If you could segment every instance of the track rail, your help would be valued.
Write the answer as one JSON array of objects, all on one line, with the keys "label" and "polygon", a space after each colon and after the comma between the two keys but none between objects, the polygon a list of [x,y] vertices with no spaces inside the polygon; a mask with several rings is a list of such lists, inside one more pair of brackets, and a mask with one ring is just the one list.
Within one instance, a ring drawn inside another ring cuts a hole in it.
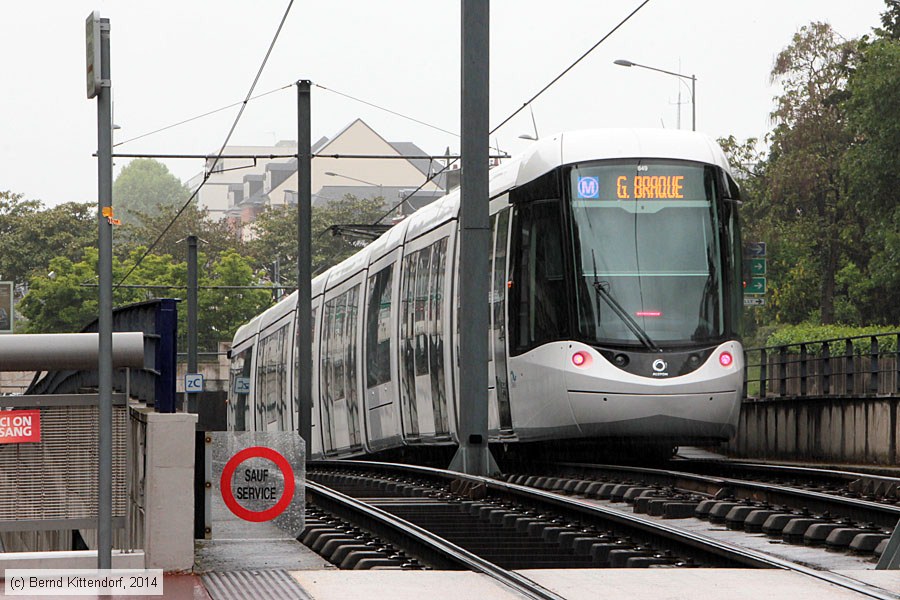
[{"label": "track rail", "polygon": [[[900,596],[836,573],[821,571],[796,563],[656,522],[599,506],[588,501],[498,480],[461,474],[432,468],[363,461],[319,461],[310,464],[313,470],[321,468],[347,470],[373,474],[414,477],[435,482],[440,488],[455,480],[467,482],[471,485],[483,485],[486,489],[485,502],[494,502],[500,505],[511,502],[537,503],[557,511],[582,523],[596,521],[604,526],[621,530],[626,527],[636,536],[647,536],[656,547],[669,548],[676,547],[683,552],[693,551],[709,557],[708,565],[786,569],[873,598],[884,600],[897,600]],[[725,479],[685,474],[689,480],[705,482],[709,486],[717,485]],[[408,527],[416,528],[407,522]]]},{"label": "track rail", "polygon": [[564,600],[564,598],[544,588],[535,582],[517,573],[502,568],[426,530],[387,512],[329,488],[307,480],[306,491],[308,500],[338,516],[354,523],[402,547],[424,560],[441,568],[450,569],[463,569],[484,574],[505,585],[527,598],[538,600]]},{"label": "track rail", "polygon": [[493,504],[499,509],[513,505],[522,505],[534,511],[536,521],[541,519],[540,514],[547,513],[562,523],[577,523],[583,526],[592,526],[601,531],[612,531],[623,537],[631,537],[662,551],[668,550],[676,555],[691,557],[698,563],[709,566],[736,568],[777,568],[781,566],[761,554],[663,524],[596,505],[586,501],[493,479],[473,476],[431,468],[364,461],[322,461],[310,464],[310,477],[315,477],[314,469],[325,468],[369,473],[373,476],[405,476],[423,478],[439,488],[448,488],[453,481],[466,482],[470,485],[483,485],[487,496],[480,502],[487,506]]},{"label": "track rail", "polygon": [[[593,478],[602,477],[639,480],[649,485],[667,486],[710,495],[731,495],[738,500],[750,500],[807,509],[817,513],[828,513],[861,522],[871,523],[879,527],[893,529],[900,520],[900,506],[825,492],[774,483],[698,474],[675,470],[576,463],[559,463],[545,468],[559,470],[564,469],[567,474]],[[812,476],[824,474],[813,469],[805,469],[801,471],[774,470],[770,473]],[[848,476],[852,474],[844,472],[841,477]]]}]

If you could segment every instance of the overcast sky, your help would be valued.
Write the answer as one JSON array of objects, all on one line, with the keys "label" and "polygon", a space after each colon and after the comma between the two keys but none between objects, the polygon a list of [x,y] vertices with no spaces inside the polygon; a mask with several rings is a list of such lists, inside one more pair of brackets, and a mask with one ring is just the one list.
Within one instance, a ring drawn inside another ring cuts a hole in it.
[{"label": "overcast sky", "polygon": [[[67,201],[96,201],[96,101],[85,98],[85,18],[94,9],[111,20],[112,73],[116,143],[244,99],[289,0],[35,0],[3,3],[0,21],[0,56],[4,57],[0,90],[0,190],[11,190],[52,205]],[[884,10],[883,0],[652,0],[634,17],[533,104],[540,135],[569,129],[623,126],[676,128],[679,79],[656,72],[612,65],[617,58],[697,76],[697,129],[713,136],[761,137],[770,129],[769,114],[777,90],[768,81],[774,58],[801,26],[815,20],[827,21],[847,39],[868,33]],[[384,0],[296,1],[255,92],[271,91],[301,78],[452,131],[459,131],[459,0]],[[639,5],[641,0],[492,0],[491,5],[491,126],[501,122]],[[431,154],[459,149],[459,139],[318,88],[313,88],[313,137],[330,136],[359,116],[390,141],[412,141]],[[116,147],[116,151],[134,153],[210,153],[219,149],[237,112],[236,108]],[[232,139],[232,144],[269,145],[280,139],[296,139],[296,96],[292,86],[250,103]],[[514,154],[528,144],[517,136],[532,132],[531,115],[525,110],[495,134],[501,148]],[[183,182],[202,169],[200,160],[171,160],[166,164]],[[690,129],[690,92],[682,85],[681,128]],[[128,161],[117,159],[116,172]]]}]

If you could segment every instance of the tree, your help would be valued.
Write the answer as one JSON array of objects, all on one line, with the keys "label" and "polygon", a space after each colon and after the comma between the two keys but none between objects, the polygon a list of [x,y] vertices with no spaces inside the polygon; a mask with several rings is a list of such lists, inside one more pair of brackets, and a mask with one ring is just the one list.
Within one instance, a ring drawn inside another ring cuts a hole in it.
[{"label": "tree", "polygon": [[[255,315],[266,309],[272,302],[272,292],[262,289],[211,289],[199,291],[198,304],[202,311],[205,327],[200,327],[199,346],[215,350],[217,341],[230,341],[239,327]],[[203,280],[207,286],[237,286],[258,285],[261,281],[258,273],[254,272],[248,259],[233,250],[226,250],[213,265]]]},{"label": "tree", "polygon": [[[51,274],[37,275],[31,278],[29,290],[19,305],[20,312],[28,319],[26,333],[44,333],[77,332],[97,317],[98,309],[97,271],[98,251],[96,247],[89,247],[84,250],[85,259],[76,263],[64,257],[54,258],[50,264]],[[133,276],[134,282],[146,285],[171,285],[173,264],[170,257],[151,256],[143,262]],[[119,287],[113,293],[114,305],[122,305],[149,299],[155,296],[151,290]],[[125,262],[113,259],[113,278],[116,282],[135,264],[133,258]]]},{"label": "tree", "polygon": [[885,0],[888,9],[881,15],[882,27],[875,30],[879,37],[896,40],[900,40],[900,0]]},{"label": "tree", "polygon": [[[367,244],[358,240],[332,235],[328,229],[335,224],[366,224],[373,223],[384,214],[382,198],[362,200],[348,193],[343,198],[312,209],[311,220],[312,270],[314,274],[319,273],[349,257]],[[296,285],[297,207],[293,205],[285,208],[270,208],[259,215],[253,225],[255,238],[246,245],[257,266],[270,271],[275,260],[279,260],[282,283],[291,286]]]},{"label": "tree", "polygon": [[180,208],[189,196],[189,192],[179,179],[170,173],[165,165],[153,159],[135,159],[121,170],[113,185],[113,205],[116,217],[126,224],[140,224],[142,215],[152,215],[158,213],[161,208],[170,207]]},{"label": "tree", "polygon": [[[54,276],[40,275],[32,278],[30,290],[19,305],[20,311],[28,320],[26,331],[32,333],[77,332],[96,318],[98,309],[97,274],[98,252],[96,248],[86,248],[84,260],[76,263],[62,256],[51,261]],[[201,289],[198,295],[198,343],[201,349],[215,350],[218,342],[230,340],[238,327],[266,308],[271,301],[271,293],[265,289],[233,290]],[[175,262],[170,255],[148,254],[129,278],[127,285],[162,287],[114,287],[114,305],[119,306],[158,297],[185,296],[186,262]],[[259,284],[259,278],[245,258],[233,251],[226,251],[207,269],[202,270],[199,282],[201,286],[251,286]],[[113,279],[118,282],[144,253],[145,248],[138,248],[125,260],[113,259]],[[179,310],[179,346],[185,349],[186,309]]]},{"label": "tree", "polygon": [[32,274],[49,272],[51,259],[64,256],[73,261],[79,261],[83,255],[82,249],[87,245],[94,243],[97,237],[96,208],[86,203],[66,203],[47,209],[39,201],[25,200],[23,195],[0,191],[0,279],[14,281],[17,286],[24,286]]},{"label": "tree", "polygon": [[868,261],[860,263],[847,273],[848,295],[859,309],[871,322],[885,324],[900,322],[900,308],[896,301],[896,291],[900,285],[900,2],[889,2],[889,11],[882,16],[883,29],[876,30],[880,37],[861,46],[860,59],[848,82],[846,108],[853,141],[843,165],[863,227],[859,245],[869,249]]},{"label": "tree", "polygon": [[148,247],[156,241],[153,252],[157,254],[167,254],[180,259],[186,256],[186,245],[183,241],[188,235],[195,235],[202,240],[201,248],[209,261],[215,261],[226,250],[243,251],[243,244],[230,224],[224,220],[217,221],[210,218],[208,210],[198,208],[197,203],[193,202],[176,218],[181,206],[164,206],[154,213],[138,212],[136,222],[126,222],[114,231],[114,241],[116,253],[122,257],[129,255],[134,249],[140,246]]},{"label": "tree", "polygon": [[842,161],[850,142],[843,102],[847,80],[856,54],[856,42],[844,40],[826,23],[812,23],[795,34],[791,43],[777,56],[772,73],[773,80],[781,83],[784,92],[777,98],[772,117],[777,124],[769,139],[771,144],[767,170],[769,181],[766,209],[772,223],[778,223],[768,231],[776,248],[774,267],[783,269],[783,277],[772,292],[778,319],[789,322],[818,317],[824,324],[836,321],[835,304],[839,270],[849,262],[854,262],[853,242],[861,233],[852,217],[853,207],[846,190],[846,178],[841,170]]}]

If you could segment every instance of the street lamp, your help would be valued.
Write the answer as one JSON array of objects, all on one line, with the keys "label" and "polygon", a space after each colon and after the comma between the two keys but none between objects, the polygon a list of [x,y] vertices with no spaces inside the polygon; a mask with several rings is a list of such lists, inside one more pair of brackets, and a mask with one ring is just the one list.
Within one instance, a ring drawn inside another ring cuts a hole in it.
[{"label": "street lamp", "polygon": [[384,199],[383,189],[383,185],[379,183],[375,183],[350,176],[329,171],[324,173],[326,176],[337,177],[355,181],[366,184],[372,186],[377,186],[379,190],[379,196]]},{"label": "street lamp", "polygon": [[635,63],[624,59],[614,60],[614,64],[625,67],[638,67],[671,75],[683,79],[691,79],[692,126],[692,131],[696,131],[696,77],[693,75],[686,75],[666,70]]}]

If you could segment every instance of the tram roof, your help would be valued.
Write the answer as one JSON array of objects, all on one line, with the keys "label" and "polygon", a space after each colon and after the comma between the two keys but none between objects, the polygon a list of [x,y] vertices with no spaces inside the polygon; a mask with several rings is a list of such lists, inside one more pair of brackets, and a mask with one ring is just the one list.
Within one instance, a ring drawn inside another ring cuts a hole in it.
[{"label": "tram roof", "polygon": [[502,188],[522,185],[562,165],[598,160],[622,158],[661,158],[686,160],[716,165],[730,172],[726,157],[717,142],[705,134],[679,130],[655,129],[596,129],[559,133],[537,141],[515,160],[501,168],[509,168],[511,172],[498,173],[493,179],[497,188],[496,193],[492,184],[491,195],[503,192]]}]

